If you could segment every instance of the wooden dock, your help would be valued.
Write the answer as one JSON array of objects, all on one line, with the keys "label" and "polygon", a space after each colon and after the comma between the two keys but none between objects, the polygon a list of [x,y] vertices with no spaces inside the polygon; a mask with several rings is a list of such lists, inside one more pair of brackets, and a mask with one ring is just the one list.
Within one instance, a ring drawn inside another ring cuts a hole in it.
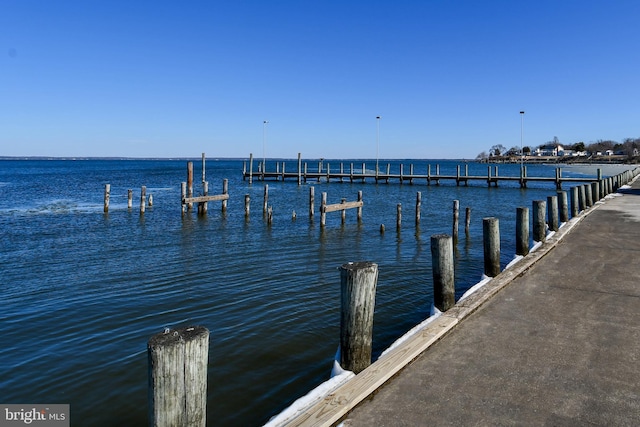
[{"label": "wooden dock", "polygon": [[355,168],[353,162],[347,165],[340,163],[338,168],[331,168],[331,164],[320,161],[314,171],[309,168],[307,162],[302,163],[300,156],[298,158],[297,170],[289,172],[285,170],[285,162],[276,162],[276,171],[269,171],[260,163],[257,171],[253,171],[253,158],[251,154],[248,168],[245,160],[243,167],[243,181],[248,179],[251,184],[254,178],[262,181],[269,180],[297,180],[298,185],[309,181],[344,182],[361,182],[388,183],[392,181],[400,183],[418,184],[422,183],[439,185],[441,181],[454,181],[457,186],[466,185],[473,181],[485,183],[489,186],[498,186],[500,181],[518,182],[521,188],[526,188],[528,182],[547,182],[554,183],[557,189],[561,189],[563,183],[587,183],[602,179],[602,173],[599,168],[597,178],[563,177],[561,168],[556,168],[556,173],[554,177],[536,177],[528,176],[526,164],[521,166],[519,176],[500,176],[497,165],[488,165],[486,175],[469,175],[468,165],[457,165],[455,175],[440,173],[439,165],[435,165],[433,172],[431,165],[427,166],[426,174],[415,173],[414,164],[409,164],[408,173],[405,173],[404,165],[401,164],[399,173],[390,173],[390,164],[387,164],[384,171],[376,165],[373,170],[367,169],[365,162]]}]

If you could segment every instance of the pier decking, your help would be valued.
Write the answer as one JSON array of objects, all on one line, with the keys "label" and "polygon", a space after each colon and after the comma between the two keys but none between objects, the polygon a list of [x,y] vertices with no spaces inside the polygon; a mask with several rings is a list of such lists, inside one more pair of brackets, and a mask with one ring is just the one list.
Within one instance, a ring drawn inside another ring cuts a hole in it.
[{"label": "pier decking", "polygon": [[[637,361],[640,350],[640,265],[636,260],[640,250],[640,181],[635,181],[631,189],[620,190],[625,195],[600,202],[569,222],[539,248],[440,317],[400,347],[382,358],[288,425],[329,426],[341,421],[345,427],[367,426],[478,425],[638,425],[640,418],[640,366]],[[394,369],[401,360],[414,360],[401,370]],[[366,399],[375,390],[375,398]]]}]

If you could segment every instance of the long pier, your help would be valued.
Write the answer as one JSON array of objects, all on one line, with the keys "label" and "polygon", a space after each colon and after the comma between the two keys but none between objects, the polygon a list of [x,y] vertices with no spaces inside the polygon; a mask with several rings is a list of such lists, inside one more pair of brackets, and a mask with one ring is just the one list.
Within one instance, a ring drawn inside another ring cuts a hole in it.
[{"label": "long pier", "polygon": [[554,183],[557,189],[561,189],[563,183],[587,183],[602,179],[602,173],[599,168],[597,178],[563,177],[561,168],[556,168],[555,177],[535,177],[527,175],[527,165],[521,165],[519,176],[501,176],[497,165],[487,165],[487,173],[483,175],[469,175],[468,164],[456,166],[456,175],[441,173],[439,165],[434,165],[433,171],[431,165],[427,165],[426,173],[416,173],[413,163],[409,165],[407,174],[403,164],[401,164],[399,173],[390,173],[390,164],[386,164],[384,171],[376,164],[373,169],[367,169],[366,164],[356,165],[352,162],[345,166],[343,161],[336,167],[332,168],[330,163],[319,161],[314,171],[310,169],[307,162],[303,163],[299,154],[296,171],[285,171],[285,162],[276,162],[276,171],[267,171],[264,162],[260,162],[256,171],[253,170],[253,155],[250,155],[249,164],[245,161],[243,165],[243,180],[248,180],[251,184],[254,179],[283,181],[288,180],[297,180],[298,185],[309,181],[344,182],[373,182],[377,183],[395,181],[401,184],[405,183],[414,184],[422,183],[439,185],[441,181],[454,181],[457,186],[466,185],[473,181],[487,183],[488,186],[498,186],[500,181],[518,182],[521,188],[526,188],[528,182],[549,182]]}]

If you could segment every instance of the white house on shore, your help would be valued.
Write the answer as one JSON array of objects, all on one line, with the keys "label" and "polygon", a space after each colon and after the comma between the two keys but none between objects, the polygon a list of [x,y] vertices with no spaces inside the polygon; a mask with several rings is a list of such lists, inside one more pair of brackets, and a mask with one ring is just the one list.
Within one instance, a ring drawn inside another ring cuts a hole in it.
[{"label": "white house on shore", "polygon": [[537,148],[532,154],[538,156],[562,156],[565,150],[560,144],[546,144],[548,145],[543,145]]}]

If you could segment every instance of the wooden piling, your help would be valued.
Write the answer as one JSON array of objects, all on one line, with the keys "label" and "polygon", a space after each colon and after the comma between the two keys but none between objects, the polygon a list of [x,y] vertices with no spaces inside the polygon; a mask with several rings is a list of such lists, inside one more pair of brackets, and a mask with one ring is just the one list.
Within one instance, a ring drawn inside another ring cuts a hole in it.
[{"label": "wooden piling", "polygon": [[265,184],[264,187],[263,207],[263,214],[266,214],[268,207],[268,184]]},{"label": "wooden piling", "polygon": [[589,207],[593,206],[593,201],[592,188],[590,184],[585,184],[584,187],[585,188],[585,192],[586,206]]},{"label": "wooden piling", "polygon": [[559,227],[558,214],[558,200],[557,196],[547,196],[547,214],[548,226],[550,231],[558,231]]},{"label": "wooden piling", "polygon": [[453,203],[453,210],[452,229],[452,233],[453,245],[457,244],[458,240],[459,220],[459,200],[454,200]]},{"label": "wooden piling", "polygon": [[416,204],[415,223],[417,227],[420,223],[421,217],[421,202],[422,200],[420,191],[418,191],[416,197]]},{"label": "wooden piling", "polygon": [[599,183],[597,182],[592,182],[591,184],[592,196],[593,202],[594,204],[601,199]]},{"label": "wooden piling", "polygon": [[[357,220],[359,224],[362,220],[362,213],[363,209],[360,205],[357,209]],[[359,202],[363,202],[363,194],[361,190],[358,191],[357,200]]]},{"label": "wooden piling", "polygon": [[201,326],[193,326],[171,330],[167,328],[164,332],[154,335],[149,339],[147,347],[148,358],[149,404],[149,417],[150,425],[157,427],[179,426],[200,427],[206,427],[207,377],[209,338],[209,331]]},{"label": "wooden piling", "polygon": [[[198,214],[206,214],[208,211],[208,203],[207,201],[203,201],[198,204]],[[206,196],[208,195],[208,186],[209,182],[205,181],[203,183],[203,195]]]},{"label": "wooden piling", "polygon": [[546,212],[546,201],[542,200],[535,200],[532,202],[533,208],[533,240],[537,242],[544,242],[546,239],[545,210]]},{"label": "wooden piling", "polygon": [[128,209],[132,209],[133,197],[133,191],[132,189],[128,189],[127,200],[127,205]]},{"label": "wooden piling", "polygon": [[516,255],[526,256],[529,252],[529,209],[526,207],[518,207],[516,214]]},{"label": "wooden piling", "polygon": [[566,191],[558,191],[557,198],[558,196],[558,205],[559,219],[560,223],[565,223],[569,221],[568,195]]},{"label": "wooden piling", "polygon": [[248,218],[250,214],[250,196],[249,194],[245,194],[245,199],[244,197],[245,203],[245,217]]},{"label": "wooden piling", "polygon": [[587,208],[586,197],[586,192],[585,187],[584,185],[580,185],[579,187],[578,185],[579,193],[579,211],[581,212]]},{"label": "wooden piling", "polygon": [[468,237],[470,232],[471,211],[471,209],[470,207],[466,207],[465,212],[465,236]]},{"label": "wooden piling", "polygon": [[184,203],[184,201],[186,197],[186,192],[187,184],[186,182],[182,182],[181,185],[181,211],[183,215],[185,212],[186,206]]},{"label": "wooden piling", "polygon": [[484,260],[484,273],[486,276],[493,277],[497,276],[500,272],[500,244],[499,223],[498,218],[492,217],[483,218],[483,238]]},{"label": "wooden piling", "polygon": [[314,192],[314,188],[312,185],[309,189],[309,214],[310,218],[313,218],[314,214],[314,207],[315,201]]},{"label": "wooden piling", "polygon": [[[228,179],[223,179],[223,192],[222,190],[223,195],[228,195]],[[227,211],[227,199],[223,199],[222,202],[222,208],[221,208],[223,213]]]},{"label": "wooden piling", "polygon": [[298,174],[298,186],[300,186],[302,181],[302,172],[301,165],[302,167],[301,158],[301,153],[298,153],[298,170],[297,168]]},{"label": "wooden piling", "polygon": [[145,213],[146,199],[146,186],[142,186],[141,189],[140,208],[140,213],[143,214]]},{"label": "wooden piling", "polygon": [[206,172],[205,174],[206,166],[206,161],[205,154],[203,151],[202,156],[202,183],[206,182]]},{"label": "wooden piling", "polygon": [[401,229],[402,217],[402,207],[401,203],[398,203],[397,206],[397,210],[396,227],[397,231],[400,231]]},{"label": "wooden piling", "polygon": [[444,234],[436,234],[431,237],[432,270],[433,274],[433,286],[434,304],[437,309],[443,312],[445,312],[455,305],[455,282],[453,244],[453,240],[451,236]]},{"label": "wooden piling", "polygon": [[110,196],[110,184],[105,184],[104,197],[104,210],[103,208],[104,213],[108,213],[109,208]]},{"label": "wooden piling", "polygon": [[[346,209],[342,209],[341,212],[341,224],[345,224],[346,220]],[[342,198],[341,200],[341,204],[346,204],[347,200],[346,198]]]},{"label": "wooden piling", "polygon": [[[189,161],[187,164],[187,198],[192,198],[193,196],[193,162]],[[190,211],[192,210],[193,204],[188,202],[187,206],[187,210]]]},{"label": "wooden piling", "polygon": [[378,275],[378,265],[371,262],[356,262],[342,265],[340,268],[341,288],[340,351],[340,364],[342,368],[358,374],[371,364],[373,321],[375,298]]},{"label": "wooden piling", "polygon": [[321,214],[321,227],[324,227],[326,222],[326,213],[327,197],[327,193],[322,191],[320,212]]},{"label": "wooden piling", "polygon": [[272,225],[273,219],[273,210],[272,206],[269,206],[267,210],[267,223],[268,225]]},{"label": "wooden piling", "polygon": [[249,184],[252,184],[253,178],[253,155],[254,154],[250,153],[249,166]]},{"label": "wooden piling", "polygon": [[147,206],[151,208],[152,206],[153,208],[153,194],[149,194],[148,197],[148,201]]},{"label": "wooden piling", "polygon": [[570,191],[571,191],[571,216],[573,217],[577,217],[580,211],[579,196],[579,188],[577,187],[572,187]]}]

